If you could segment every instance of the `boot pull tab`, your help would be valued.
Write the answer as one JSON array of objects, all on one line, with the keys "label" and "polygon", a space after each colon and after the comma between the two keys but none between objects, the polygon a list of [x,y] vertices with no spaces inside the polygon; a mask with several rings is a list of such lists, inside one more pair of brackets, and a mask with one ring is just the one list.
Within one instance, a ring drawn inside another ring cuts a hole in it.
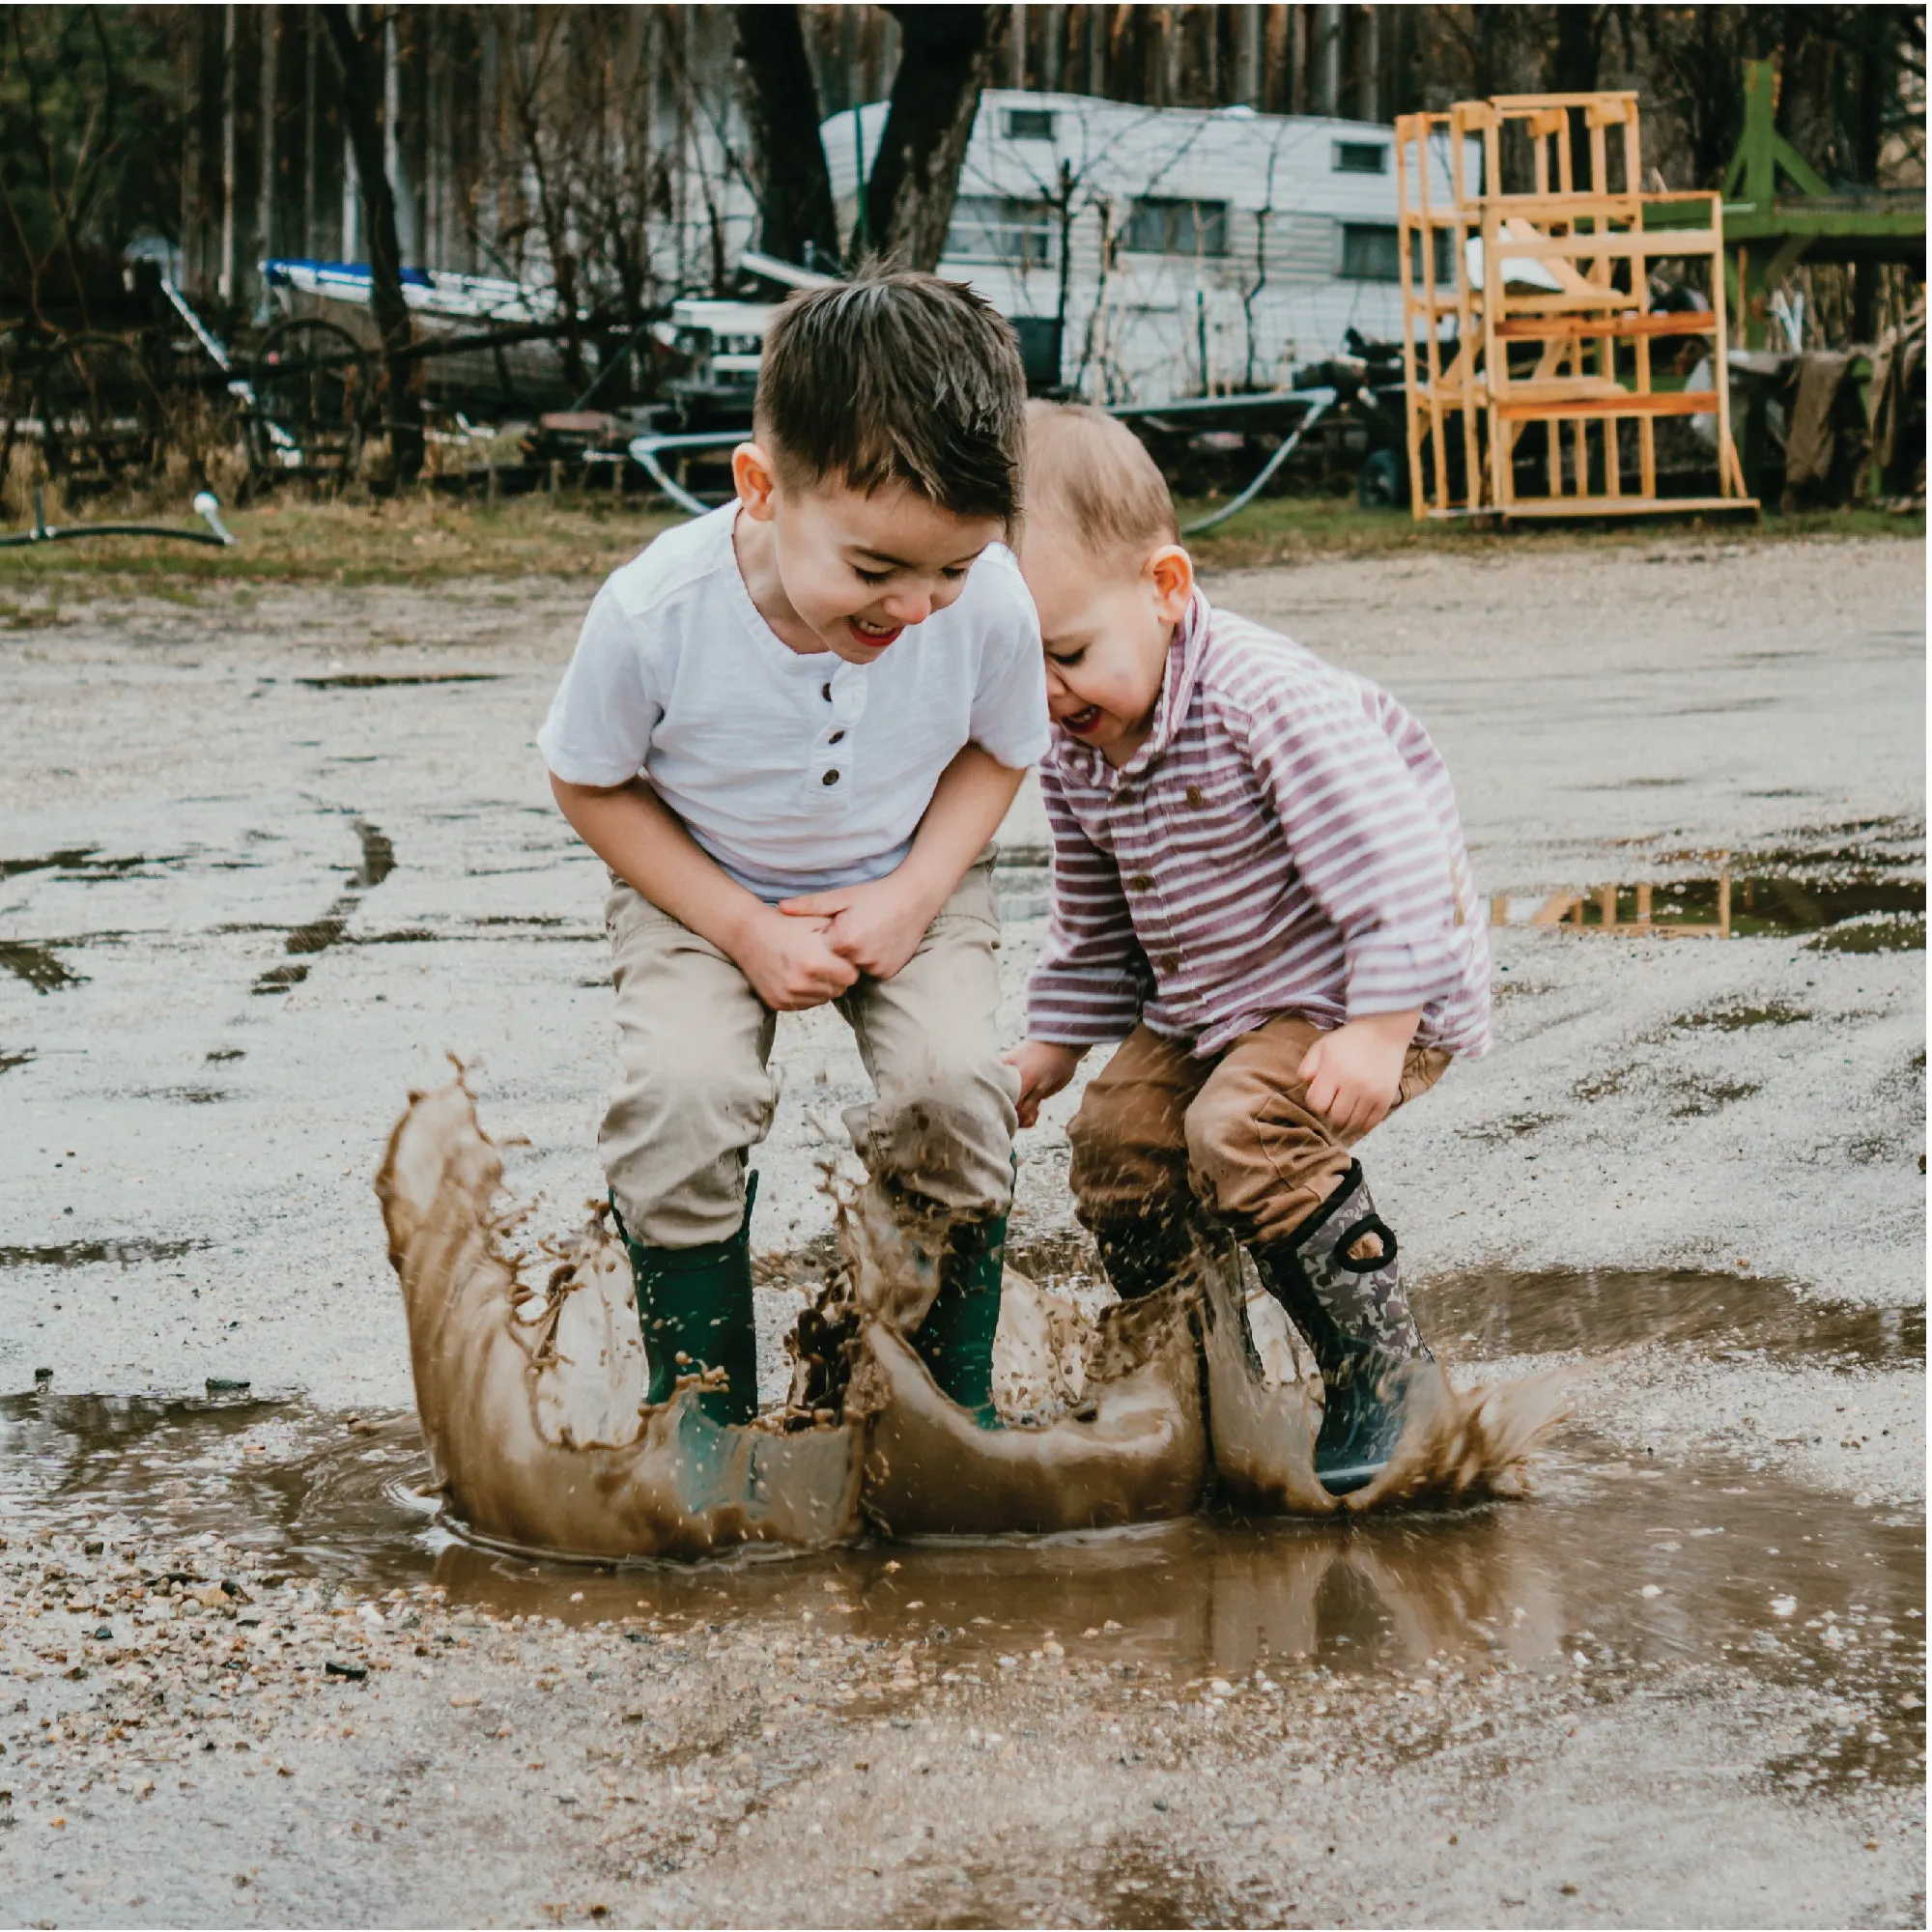
[{"label": "boot pull tab", "polygon": [[[1374,1272],[1395,1262],[1398,1252],[1397,1239],[1393,1232],[1378,1215],[1371,1214],[1354,1224],[1338,1238],[1332,1256],[1338,1265],[1358,1275]],[[1372,1254],[1358,1256],[1355,1249],[1370,1236],[1379,1241],[1379,1250]]]}]

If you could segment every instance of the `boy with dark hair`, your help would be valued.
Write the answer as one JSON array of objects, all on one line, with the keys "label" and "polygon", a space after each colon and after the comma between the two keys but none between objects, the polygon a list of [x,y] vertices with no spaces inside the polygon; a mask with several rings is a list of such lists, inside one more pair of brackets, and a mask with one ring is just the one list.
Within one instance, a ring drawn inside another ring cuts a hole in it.
[{"label": "boy with dark hair", "polygon": [[1196,585],[1162,475],[1126,428],[1093,409],[1035,404],[1029,413],[1029,514],[1021,559],[1042,627],[1055,741],[1039,775],[1054,839],[1052,925],[1029,987],[1029,1038],[1015,1053],[1025,1125],[1094,1044],[1122,1042],[1087,1090],[1070,1128],[1075,1204],[1121,1295],[1143,1294],[1169,1280],[1189,1255],[1195,1204],[1248,1246],[1264,1283],[1310,1343],[1324,1384],[1315,1472],[1335,1494],[1368,1484],[1400,1438],[1406,1372],[1426,1351],[1400,1282],[1396,1236],[1377,1214],[1353,1146],[1388,1114],[1489,1043],[1489,956],[1448,773],[1424,730],[1389,695],[1279,635],[1211,607]]},{"label": "boy with dark hair", "polygon": [[599,591],[539,739],[560,810],[612,874],[608,906],[619,1031],[618,1067],[599,1143],[637,1281],[654,1403],[668,1398],[679,1374],[724,1372],[700,1400],[713,1420],[742,1424],[757,1409],[746,1158],[770,1128],[778,1093],[767,1067],[778,1013],[834,1003],[852,1028],[878,1098],[845,1115],[857,1150],[934,1254],[937,1293],[915,1342],[944,1392],[987,1425],[1018,1081],[999,1056],[996,915],[988,842],[1048,735],[1037,622],[1006,540],[1019,517],[1025,381],[1010,328],[971,292],[923,274],[876,273],[792,298],[768,332],[751,439],[733,451],[734,502],[659,538]]}]

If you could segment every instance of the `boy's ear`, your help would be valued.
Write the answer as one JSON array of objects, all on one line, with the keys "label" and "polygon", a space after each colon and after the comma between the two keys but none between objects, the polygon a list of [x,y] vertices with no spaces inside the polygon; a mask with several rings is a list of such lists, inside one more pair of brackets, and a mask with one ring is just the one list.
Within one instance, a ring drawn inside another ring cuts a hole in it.
[{"label": "boy's ear", "polygon": [[774,467],[767,454],[756,441],[747,441],[734,446],[731,459],[734,487],[741,504],[754,520],[772,521],[778,483]]},{"label": "boy's ear", "polygon": [[1191,556],[1179,544],[1165,544],[1153,551],[1144,566],[1143,573],[1154,595],[1156,615],[1163,624],[1177,624],[1185,615],[1194,588],[1194,576]]}]

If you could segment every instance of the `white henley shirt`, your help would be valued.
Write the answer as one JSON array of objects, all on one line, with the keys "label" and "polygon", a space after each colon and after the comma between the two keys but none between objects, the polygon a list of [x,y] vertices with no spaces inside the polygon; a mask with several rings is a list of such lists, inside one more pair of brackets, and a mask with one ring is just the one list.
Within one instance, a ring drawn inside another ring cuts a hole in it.
[{"label": "white henley shirt", "polygon": [[969,741],[1016,770],[1037,761],[1050,741],[1038,618],[1009,550],[993,545],[974,563],[958,600],[904,633],[877,661],[866,667],[790,649],[757,612],[739,570],[733,541],[734,502],[665,534],[606,581],[589,611],[537,743],[552,772],[568,782],[603,787],[624,784],[641,773],[700,845],[735,880],[767,900],[877,879],[901,864],[944,768]]}]

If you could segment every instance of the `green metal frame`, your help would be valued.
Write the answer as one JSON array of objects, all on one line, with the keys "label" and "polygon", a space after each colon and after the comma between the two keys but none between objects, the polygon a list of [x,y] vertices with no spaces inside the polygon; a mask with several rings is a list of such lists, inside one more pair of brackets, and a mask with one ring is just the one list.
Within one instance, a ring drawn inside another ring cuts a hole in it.
[{"label": "green metal frame", "polygon": [[[1766,347],[1768,303],[1773,291],[1802,261],[1918,263],[1922,275],[1925,251],[1924,193],[1836,193],[1775,128],[1776,71],[1772,61],[1745,62],[1745,129],[1722,182],[1727,294],[1748,348]],[[1780,175],[1795,192],[1779,193]]]}]

